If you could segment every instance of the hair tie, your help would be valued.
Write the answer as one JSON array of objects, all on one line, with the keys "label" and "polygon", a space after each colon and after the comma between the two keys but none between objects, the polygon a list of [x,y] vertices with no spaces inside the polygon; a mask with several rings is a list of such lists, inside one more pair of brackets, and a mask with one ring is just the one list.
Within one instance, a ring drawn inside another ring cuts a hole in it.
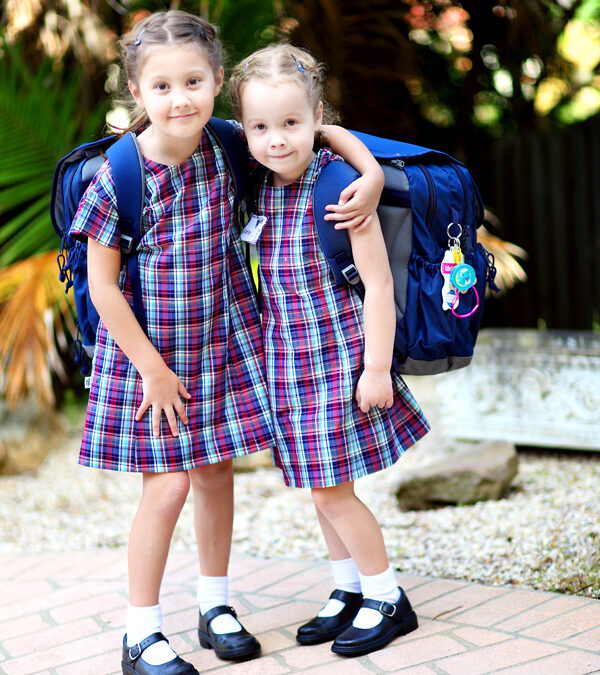
[{"label": "hair tie", "polygon": [[207,41],[209,40],[209,39],[206,34],[202,27],[198,25],[197,27],[197,31],[201,38]]}]

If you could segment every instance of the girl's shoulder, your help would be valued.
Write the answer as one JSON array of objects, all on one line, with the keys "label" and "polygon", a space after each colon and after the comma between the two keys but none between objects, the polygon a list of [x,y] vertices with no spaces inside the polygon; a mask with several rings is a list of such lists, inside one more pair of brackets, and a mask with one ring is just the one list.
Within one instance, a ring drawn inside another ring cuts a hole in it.
[{"label": "girl's shoulder", "polygon": [[106,159],[92,179],[82,199],[97,199],[116,207],[115,183],[109,161]]},{"label": "girl's shoulder", "polygon": [[325,146],[320,148],[317,153],[317,163],[320,168],[328,164],[333,161],[344,161],[342,157],[338,155],[330,148]]}]

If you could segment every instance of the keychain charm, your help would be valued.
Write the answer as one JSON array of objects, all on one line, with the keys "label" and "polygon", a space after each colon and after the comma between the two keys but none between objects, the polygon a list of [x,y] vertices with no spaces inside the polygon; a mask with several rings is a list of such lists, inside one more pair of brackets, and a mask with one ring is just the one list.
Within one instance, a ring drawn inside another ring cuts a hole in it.
[{"label": "keychain charm", "polygon": [[458,292],[463,293],[473,286],[476,282],[475,270],[471,265],[464,263],[460,263],[454,266],[450,274],[449,282]]},{"label": "keychain charm", "polygon": [[[454,223],[450,223],[447,228],[449,249],[445,251],[440,269],[444,279],[442,290],[442,307],[444,311],[450,310],[456,318],[465,318],[471,316],[479,306],[479,296],[475,285],[477,280],[474,268],[465,262],[460,246],[460,237],[462,233],[462,227],[457,223],[458,233],[455,237],[451,233],[451,229]],[[465,314],[460,314],[456,312],[459,302],[460,295],[472,288],[476,297],[475,305],[472,310]]]},{"label": "keychain charm", "polygon": [[448,240],[448,250],[445,251],[440,269],[444,278],[444,282],[441,293],[442,295],[442,308],[444,311],[451,310],[457,306],[459,300],[456,286],[451,283],[451,275],[454,268],[464,260],[460,246],[460,237],[462,233],[462,228],[458,223],[458,236],[452,236],[451,229],[454,223],[450,223],[447,228]]}]

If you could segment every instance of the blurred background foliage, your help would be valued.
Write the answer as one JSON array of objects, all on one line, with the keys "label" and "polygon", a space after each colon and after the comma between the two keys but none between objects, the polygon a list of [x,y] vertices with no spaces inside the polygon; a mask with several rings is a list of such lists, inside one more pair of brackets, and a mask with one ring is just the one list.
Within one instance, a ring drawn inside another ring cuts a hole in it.
[{"label": "blurred background foliage", "polygon": [[[48,214],[53,170],[57,160],[75,145],[106,133],[107,114],[115,116],[112,100],[121,79],[115,44],[119,36],[150,11],[177,8],[200,14],[218,25],[230,65],[257,47],[281,39],[307,47],[329,65],[329,97],[347,127],[443,149],[472,165],[485,168],[493,141],[526,130],[548,133],[588,118],[600,112],[600,0],[388,0],[213,0],[160,2],[148,0],[4,0],[0,26],[0,293],[0,393],[13,405],[31,390],[49,404],[61,403],[65,391],[78,390],[64,332],[71,329],[72,309],[60,292],[54,251],[59,245]],[[224,95],[217,101],[216,114],[230,116],[230,108]]]}]

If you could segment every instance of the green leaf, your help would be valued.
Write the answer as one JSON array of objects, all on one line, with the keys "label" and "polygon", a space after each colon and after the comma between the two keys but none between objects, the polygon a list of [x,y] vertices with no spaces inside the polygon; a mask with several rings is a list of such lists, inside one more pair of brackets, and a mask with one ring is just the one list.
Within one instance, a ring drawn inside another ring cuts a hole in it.
[{"label": "green leaf", "polygon": [[53,175],[57,161],[75,146],[92,136],[99,135],[104,122],[106,105],[99,105],[89,112],[80,105],[82,69],[70,69],[67,73],[55,69],[49,59],[44,61],[36,71],[29,67],[19,46],[1,42],[3,55],[0,61],[0,147],[2,151],[2,162],[0,166],[0,268],[26,257],[56,248],[60,243],[50,221],[49,209]]}]

